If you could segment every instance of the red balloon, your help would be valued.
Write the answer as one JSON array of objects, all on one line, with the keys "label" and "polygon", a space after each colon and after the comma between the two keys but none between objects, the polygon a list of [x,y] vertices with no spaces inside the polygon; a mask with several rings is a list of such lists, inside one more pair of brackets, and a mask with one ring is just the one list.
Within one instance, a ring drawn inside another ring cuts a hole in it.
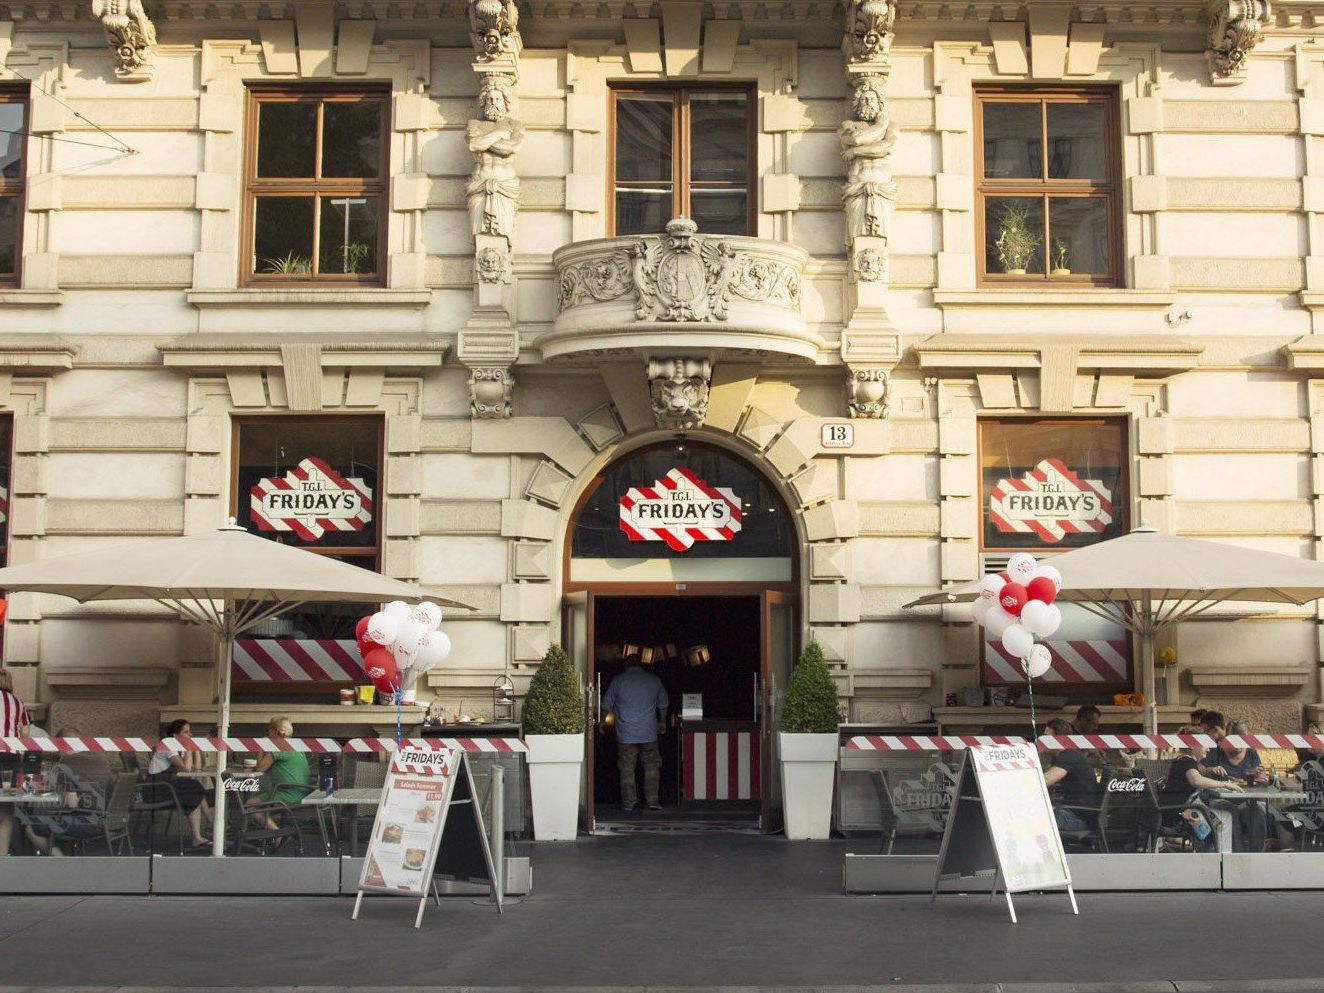
[{"label": "red balloon", "polygon": [[362,618],[356,623],[355,630],[355,640],[361,644],[367,640],[367,628],[372,616],[368,615]]},{"label": "red balloon", "polygon": [[367,676],[379,690],[385,693],[394,692],[398,687],[398,673],[396,663],[391,651],[385,648],[378,646],[364,655],[364,669]]},{"label": "red balloon", "polygon": [[1010,574],[1006,571],[1000,571],[997,575],[1001,577],[1006,584],[1012,582]]},{"label": "red balloon", "polygon": [[1008,581],[999,592],[999,603],[1003,609],[1014,616],[1019,616],[1029,597],[1026,587],[1018,583]]},{"label": "red balloon", "polygon": [[1046,604],[1052,604],[1056,598],[1057,590],[1055,583],[1048,576],[1041,576],[1033,579],[1026,585],[1027,594],[1029,599],[1042,601]]},{"label": "red balloon", "polygon": [[8,603],[7,599],[0,599],[0,623],[2,623],[7,613]]}]

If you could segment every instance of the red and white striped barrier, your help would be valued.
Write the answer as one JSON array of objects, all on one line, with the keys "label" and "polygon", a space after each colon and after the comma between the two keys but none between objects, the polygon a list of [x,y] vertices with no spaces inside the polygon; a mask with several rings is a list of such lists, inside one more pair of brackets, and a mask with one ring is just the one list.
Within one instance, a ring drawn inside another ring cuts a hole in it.
[{"label": "red and white striped barrier", "polygon": [[683,768],[683,795],[686,800],[756,800],[761,798],[759,734],[752,731],[720,732],[684,732],[682,736]]},{"label": "red and white striped barrier", "polygon": [[1252,735],[1229,735],[1225,740],[1229,742],[1233,748],[1254,748],[1258,749],[1281,748],[1324,748],[1324,736],[1318,735],[1281,734],[1256,734]]},{"label": "red and white striped barrier", "polygon": [[231,675],[236,682],[347,682],[362,683],[368,681],[355,640],[272,638],[246,638],[235,641]]},{"label": "red and white striped barrier", "polygon": [[953,751],[977,746],[1021,744],[1023,738],[1002,736],[976,736],[968,735],[935,737],[929,736],[880,736],[867,735],[851,737],[845,746],[849,749],[886,751]]},{"label": "red and white striped barrier", "polygon": [[276,752],[334,753],[342,750],[339,742],[332,738],[293,738],[276,740],[265,737],[191,737],[184,739],[169,737],[162,741],[160,747],[173,752],[184,751],[212,753],[221,752],[251,753]]},{"label": "red and white striped barrier", "polygon": [[[1129,646],[1125,639],[1108,640],[1104,639],[1082,640],[1050,639],[1043,642],[1049,650],[1052,659],[1050,669],[1042,678],[1044,682],[1061,684],[1124,683],[1128,680],[1127,665]],[[1002,646],[999,639],[984,641],[984,672],[986,681],[996,683],[1004,682],[1023,685],[1025,677],[1019,661]]]},{"label": "red and white striped barrier", "polygon": [[[474,737],[470,738],[439,738],[403,739],[399,746],[425,750],[455,749],[467,752],[508,753],[527,753],[526,743],[521,738],[494,737],[490,738]],[[385,753],[395,751],[397,744],[394,738],[357,738],[347,741],[342,750],[349,753]]]},{"label": "red and white striped barrier", "polygon": [[109,737],[0,737],[0,752],[55,752],[69,754],[93,752],[106,752],[110,753],[129,752],[152,753],[156,748],[155,743],[143,738]]},{"label": "red and white striped barrier", "polygon": [[1203,734],[1164,734],[1150,735],[1110,734],[1104,735],[1084,735],[1042,736],[1036,740],[1040,746],[1049,750],[1088,750],[1111,749],[1131,750],[1152,748],[1165,749],[1181,749],[1198,745],[1208,748],[1214,747],[1213,738]]}]

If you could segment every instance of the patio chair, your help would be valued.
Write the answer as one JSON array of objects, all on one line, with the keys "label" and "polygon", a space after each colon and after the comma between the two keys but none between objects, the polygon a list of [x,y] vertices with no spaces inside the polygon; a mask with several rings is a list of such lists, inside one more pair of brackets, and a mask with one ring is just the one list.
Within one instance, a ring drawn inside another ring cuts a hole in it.
[{"label": "patio chair", "polygon": [[[383,788],[388,765],[383,762],[356,759],[353,766],[351,785],[353,789],[368,789]],[[351,831],[351,842],[350,855],[357,855],[359,828],[364,823],[370,833],[376,814],[376,806],[371,804],[357,804],[347,808]]]},{"label": "patio chair", "polygon": [[165,813],[163,837],[168,840],[171,828],[175,826],[179,854],[184,854],[184,834],[179,830],[186,821],[178,796],[172,784],[166,779],[157,778],[149,779],[139,773],[129,810],[131,817],[146,821],[147,828],[144,832],[144,843],[149,854],[155,852],[154,844],[158,815]]},{"label": "patio chair", "polygon": [[[239,802],[229,804],[234,834],[233,855],[253,854],[265,856],[280,853],[288,853],[298,856],[303,855],[304,839],[303,830],[289,805],[281,801],[269,800],[246,806]],[[274,828],[266,826],[267,819],[276,824]]]},{"label": "patio chair", "polygon": [[[130,826],[130,812],[138,782],[137,773],[115,773],[108,792],[104,811],[88,811],[85,823],[98,824],[102,831],[102,839],[106,846],[107,853],[113,855],[134,854]],[[85,854],[87,844],[98,839],[67,835],[56,832],[50,837],[53,843],[72,850],[78,854]]]}]

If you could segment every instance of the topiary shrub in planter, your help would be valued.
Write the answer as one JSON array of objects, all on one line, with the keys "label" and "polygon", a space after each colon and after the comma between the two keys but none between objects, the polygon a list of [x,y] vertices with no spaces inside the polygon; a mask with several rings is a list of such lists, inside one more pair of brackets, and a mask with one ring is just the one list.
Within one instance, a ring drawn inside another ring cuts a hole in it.
[{"label": "topiary shrub in planter", "polygon": [[548,650],[531,683],[524,702],[522,717],[527,753],[535,838],[539,840],[573,840],[577,833],[581,775],[584,749],[585,712],[584,696],[575,670],[563,649],[554,643]]},{"label": "topiary shrub in planter", "polygon": [[839,715],[836,690],[819,645],[812,641],[804,650],[792,674],[783,698],[781,728],[779,736],[785,828],[787,839],[826,839],[830,836],[833,792],[838,746]]}]

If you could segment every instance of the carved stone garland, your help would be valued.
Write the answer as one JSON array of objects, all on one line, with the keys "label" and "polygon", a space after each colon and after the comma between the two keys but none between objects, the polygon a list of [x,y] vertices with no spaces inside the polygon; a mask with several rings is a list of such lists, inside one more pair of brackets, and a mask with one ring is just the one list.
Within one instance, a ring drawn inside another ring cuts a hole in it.
[{"label": "carved stone garland", "polygon": [[92,14],[101,21],[115,61],[115,74],[119,80],[127,82],[143,82],[154,78],[153,47],[156,43],[156,31],[140,0],[92,0]]},{"label": "carved stone garland", "polygon": [[517,115],[515,89],[518,78],[518,59],[522,46],[518,30],[519,12],[513,0],[471,0],[469,7],[470,34],[475,54],[474,70],[481,77],[477,116],[468,122],[465,136],[475,164],[466,191],[474,248],[475,309],[469,324],[460,334],[457,358],[471,369],[471,413],[476,419],[511,417],[514,379],[509,369],[518,356],[518,338],[506,301],[513,268],[513,236],[521,188],[515,160],[525,139],[525,126]]},{"label": "carved stone garland", "polygon": [[1207,57],[1209,62],[1212,80],[1215,85],[1238,85],[1244,79],[1247,57],[1262,38],[1264,28],[1269,23],[1271,12],[1270,4],[1265,0],[1215,0],[1209,7],[1210,24]]}]

